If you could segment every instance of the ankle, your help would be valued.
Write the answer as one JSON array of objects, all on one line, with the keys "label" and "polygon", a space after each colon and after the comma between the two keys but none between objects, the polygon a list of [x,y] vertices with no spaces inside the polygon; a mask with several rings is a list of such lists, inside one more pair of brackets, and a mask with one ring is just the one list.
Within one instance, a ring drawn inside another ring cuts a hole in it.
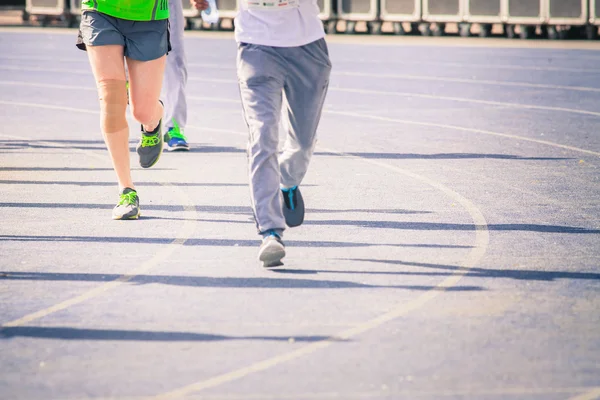
[{"label": "ankle", "polygon": [[275,235],[281,239],[283,235],[283,229],[271,229],[260,233],[263,239],[265,239],[271,236]]},{"label": "ankle", "polygon": [[155,125],[143,125],[143,129],[145,134],[151,134],[153,135],[158,133],[159,131],[160,125],[160,121]]}]

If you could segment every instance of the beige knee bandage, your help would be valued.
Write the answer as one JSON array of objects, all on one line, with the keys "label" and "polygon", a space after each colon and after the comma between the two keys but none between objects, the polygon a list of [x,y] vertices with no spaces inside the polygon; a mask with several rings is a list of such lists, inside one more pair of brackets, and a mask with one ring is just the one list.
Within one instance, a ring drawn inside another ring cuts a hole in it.
[{"label": "beige knee bandage", "polygon": [[127,104],[127,92],[126,81],[122,80],[115,80],[109,79],[100,81],[97,84],[98,91],[101,109],[101,128],[104,133],[112,133],[120,131],[128,127],[125,115]]}]

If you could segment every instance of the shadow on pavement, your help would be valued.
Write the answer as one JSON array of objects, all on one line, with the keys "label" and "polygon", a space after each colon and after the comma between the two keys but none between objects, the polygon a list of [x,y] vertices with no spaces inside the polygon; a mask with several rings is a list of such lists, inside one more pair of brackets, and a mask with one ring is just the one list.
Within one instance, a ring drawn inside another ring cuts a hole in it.
[{"label": "shadow on pavement", "polygon": [[[399,260],[371,259],[363,259],[353,258],[344,260],[358,262],[368,262],[392,265],[410,266],[430,269],[434,271],[430,272],[402,271],[352,271],[353,273],[374,274],[384,274],[418,276],[448,276],[453,275],[458,272],[464,272],[466,277],[493,278],[504,278],[520,280],[541,281],[553,281],[558,279],[591,280],[593,281],[600,280],[600,273],[584,272],[558,271],[506,269],[470,268],[466,268],[458,266],[411,262],[407,262]],[[332,273],[343,273],[340,271],[313,271],[315,272]],[[435,271],[435,270],[449,271],[447,272]]]},{"label": "shadow on pavement", "polygon": [[346,340],[328,336],[233,336],[209,334],[190,332],[147,331],[137,330],[95,329],[74,328],[68,327],[53,327],[23,326],[21,327],[10,327],[0,328],[0,339],[20,337],[46,339],[79,340],[122,341],[165,341],[169,342],[190,341],[220,341],[243,340],[278,341],[287,342],[291,339],[296,342],[316,342],[325,340],[342,342]]},{"label": "shadow on pavement", "polygon": [[[129,243],[152,244],[170,244],[174,238],[138,237],[112,237],[90,236],[44,236],[22,235],[0,235],[0,242],[5,241],[36,242],[78,242],[101,243]],[[355,242],[325,241],[310,241],[294,240],[286,244],[287,247],[366,247],[373,246],[396,247],[440,248],[452,248],[467,249],[472,246],[456,245],[418,244],[371,243]],[[244,247],[258,247],[260,243],[260,239],[253,240],[237,239],[196,239],[187,239],[183,245],[192,246],[220,246],[231,247],[235,246]]]},{"label": "shadow on pavement", "polygon": [[[427,291],[433,290],[446,291],[479,291],[484,289],[478,286],[466,286],[438,287],[434,285],[374,285],[345,281],[296,279],[296,278],[227,277],[178,276],[160,275],[135,275],[128,283],[143,285],[148,284],[157,284],[192,287],[229,288],[292,289],[393,289]],[[11,272],[0,272],[0,281],[7,280],[55,281],[96,282],[110,282],[118,279],[123,275],[113,274],[81,273]]]}]

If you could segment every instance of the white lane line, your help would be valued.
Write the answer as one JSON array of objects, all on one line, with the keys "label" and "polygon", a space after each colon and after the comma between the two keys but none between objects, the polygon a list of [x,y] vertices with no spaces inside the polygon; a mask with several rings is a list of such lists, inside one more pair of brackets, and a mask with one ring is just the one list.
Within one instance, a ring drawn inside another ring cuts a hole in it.
[{"label": "white lane line", "polygon": [[89,59],[85,56],[81,57],[61,57],[41,56],[19,55],[8,55],[4,54],[0,56],[0,60],[11,60],[34,61],[43,61],[50,62],[67,63],[80,62],[84,63],[89,63]]},{"label": "white lane line", "polygon": [[[322,348],[330,346],[341,339],[347,339],[377,328],[383,324],[421,307],[428,302],[440,295],[443,290],[456,285],[462,278],[485,254],[489,241],[489,233],[486,220],[478,208],[469,200],[446,186],[428,178],[394,166],[360,157],[354,156],[331,149],[324,150],[336,153],[345,158],[357,160],[382,167],[420,181],[439,190],[463,206],[470,215],[475,226],[475,235],[474,246],[461,264],[462,269],[441,282],[433,289],[423,293],[413,300],[401,304],[390,311],[378,317],[357,325],[350,329],[342,331],[330,338],[304,346],[294,351],[288,352],[212,378],[192,384],[156,397],[158,399],[167,399],[180,397],[188,394],[236,380],[253,373],[259,372],[312,353]],[[3,324],[5,327],[21,325],[64,309],[95,297],[115,287],[152,268],[167,258],[178,246],[169,246],[164,248],[151,259],[129,273],[103,285],[70,299],[45,309]],[[173,243],[181,245],[190,237],[194,230],[193,227],[180,238],[176,239]],[[73,108],[55,106],[51,109],[63,109],[72,112]],[[29,106],[36,106],[32,103],[20,103]],[[90,113],[92,110],[83,110],[82,112]]]},{"label": "white lane line", "polygon": [[277,366],[308,355],[334,344],[341,340],[346,340],[379,327],[384,324],[419,308],[440,295],[443,291],[456,285],[470,269],[474,267],[485,254],[489,243],[489,230],[484,216],[475,204],[450,188],[440,183],[423,176],[398,167],[374,160],[348,154],[332,149],[320,147],[325,151],[337,154],[344,158],[368,163],[406,176],[424,183],[440,191],[460,205],[471,215],[475,228],[475,235],[474,246],[461,264],[462,269],[445,279],[436,286],[413,299],[398,305],[388,312],[346,330],[337,333],[326,339],[303,346],[295,350],[284,353],[214,377],[199,381],[177,389],[152,397],[153,400],[165,400],[186,397],[203,390],[216,387]]},{"label": "white lane line", "polygon": [[[384,79],[400,79],[430,81],[459,83],[470,84],[490,85],[514,87],[521,87],[542,89],[557,90],[579,91],[584,92],[600,92],[600,88],[581,86],[555,85],[508,81],[444,77],[438,76],[405,74],[368,73],[338,70],[336,69],[332,72],[333,76],[347,76],[364,77]],[[15,71],[48,72],[53,72],[60,73],[66,70],[58,68],[19,66],[0,66],[0,69]],[[206,68],[222,70],[235,70],[236,66],[230,66],[224,63],[189,63],[187,68]],[[236,79],[221,79],[197,77],[188,77],[189,80],[207,82],[213,81],[221,83],[237,83]],[[92,75],[89,71],[81,69],[79,70],[69,69],[69,72],[84,75]],[[0,59],[11,57],[0,57]]]},{"label": "white lane line", "polygon": [[455,97],[400,92],[391,92],[374,90],[360,89],[343,88],[329,87],[330,91],[338,92],[364,94],[368,94],[389,96],[421,98],[438,100],[490,105],[494,106],[524,109],[530,109],[571,113],[596,116],[596,117],[600,117],[600,112],[558,107],[532,105],[517,103],[501,102]]},{"label": "white lane line", "polygon": [[49,104],[44,104],[25,102],[18,102],[12,101],[0,100],[0,104],[11,106],[27,107],[47,109],[54,110],[66,111],[78,113],[93,114],[99,114],[98,110],[85,109],[63,106],[57,106]]},{"label": "white lane line", "polygon": [[[506,107],[526,109],[532,109],[548,111],[554,111],[580,114],[585,115],[600,116],[600,112],[582,110],[560,107],[556,107],[532,105],[518,103],[500,102],[465,98],[402,92],[392,92],[373,90],[362,89],[342,88],[331,86],[329,90],[335,92],[343,92],[389,96],[408,97],[412,97],[448,101],[469,103],[490,105],[502,107]],[[215,78],[189,77],[188,80],[204,82],[237,84],[237,80],[224,78]],[[10,67],[10,69],[19,70],[57,72],[65,72],[60,69],[26,68]],[[71,70],[68,72],[74,72],[84,74],[89,74],[89,71],[82,71]],[[0,65],[0,70],[6,67]],[[28,87],[36,84],[29,83]],[[72,85],[69,89],[75,89]],[[600,91],[600,90],[589,90],[592,91]]]},{"label": "white lane line", "polygon": [[[0,324],[0,328],[20,326],[94,298],[150,270],[169,258],[174,252],[179,251],[185,242],[191,238],[196,229],[198,217],[196,208],[191,198],[180,188],[167,183],[160,184],[171,189],[179,198],[187,215],[185,221],[173,240],[161,249],[150,258],[137,267],[120,276],[116,279],[101,285],[76,296],[41,310],[26,315],[20,318]],[[97,111],[67,107],[36,105],[32,103],[19,103],[28,107],[46,108],[63,111],[99,114]],[[76,152],[82,153],[87,156],[105,160],[107,156],[79,149],[74,149],[67,145],[62,145],[48,140],[48,144],[58,147],[64,147]],[[17,140],[28,140],[22,136],[1,135],[0,136]]]},{"label": "white lane line", "polygon": [[88,75],[93,78],[93,74],[92,74],[91,70],[78,69],[66,68],[58,68],[36,67],[12,66],[0,65],[0,70],[16,71],[39,72],[51,72],[56,73],[67,74]]},{"label": "white lane line", "polygon": [[57,84],[39,83],[28,81],[0,81],[0,85],[10,86],[27,87],[35,87],[56,89],[67,90],[77,90],[92,91],[96,92],[98,90],[92,86],[81,86],[69,85]]},{"label": "white lane line", "polygon": [[[578,114],[600,117],[600,112],[590,111],[559,107],[555,107],[532,105],[517,103],[501,102],[455,97],[422,94],[416,93],[394,92],[360,89],[330,87],[328,91],[337,92],[341,92],[389,96],[422,98],[446,101],[470,103],[522,109],[531,109],[547,111],[553,111]],[[233,79],[219,79],[211,78],[191,77],[187,79],[193,81],[199,81],[213,83],[222,83],[237,84],[237,81]],[[231,102],[234,100],[226,99],[221,99],[222,102]],[[70,89],[75,89],[76,87],[71,86]],[[31,83],[30,86],[35,84]]]},{"label": "white lane line", "polygon": [[[445,124],[422,122],[364,114],[353,112],[334,111],[330,110],[323,110],[325,114],[352,116],[354,117],[371,119],[375,120],[421,126],[425,126],[442,128],[487,135],[502,137],[510,139],[530,142],[564,149],[576,152],[588,154],[596,156],[600,156],[600,152],[593,151],[580,148],[527,137],[491,131]],[[0,104],[7,105],[20,106],[51,109],[96,114],[96,110],[79,109],[70,107],[24,102],[17,102],[0,100]],[[239,131],[223,129],[202,127],[187,125],[191,128],[209,130],[227,133],[239,134]],[[239,100],[221,98],[220,101],[228,103],[235,103],[239,104]],[[208,98],[202,98],[213,102],[215,98],[206,97]]]},{"label": "white lane line", "polygon": [[[342,88],[330,86],[328,91],[380,95],[386,96],[411,97],[448,101],[481,104],[505,107],[527,109],[532,109],[548,111],[554,111],[579,114],[596,116],[600,116],[600,112],[590,111],[559,107],[555,107],[532,105],[517,103],[501,102],[455,97],[422,94],[416,93],[394,92],[362,89]],[[191,77],[187,80],[207,82],[238,84],[235,79],[216,79],[196,77]]]},{"label": "white lane line", "polygon": [[386,122],[392,122],[413,125],[434,127],[475,133],[503,137],[515,140],[519,140],[531,142],[583,153],[590,154],[596,156],[600,156],[600,152],[592,151],[571,146],[564,145],[551,142],[514,135],[477,129],[444,124],[422,122],[372,115],[353,112],[335,111],[324,111],[329,114],[376,120]]},{"label": "white lane line", "polygon": [[[519,140],[531,142],[564,149],[577,152],[600,156],[600,152],[596,152],[580,148],[532,138],[490,131],[444,124],[421,122],[394,118],[349,112],[325,110],[323,112],[327,114],[352,116],[383,121],[422,126],[436,127],[474,133],[503,137],[515,140]],[[83,113],[88,113],[97,114],[96,110],[79,109],[70,107],[24,102],[17,102],[0,100],[0,104],[9,105],[30,107],[69,111]],[[213,128],[197,127],[194,128],[237,134],[241,132],[238,131]],[[221,99],[223,102],[232,103],[239,103],[239,100]],[[215,98],[205,98],[211,101]]]},{"label": "white lane line", "polygon": [[600,68],[572,68],[554,67],[532,66],[527,66],[507,64],[503,65],[494,63],[488,64],[462,63],[438,61],[433,62],[429,61],[417,61],[393,60],[385,59],[387,60],[361,59],[343,59],[342,62],[372,64],[414,65],[421,67],[425,66],[442,67],[448,67],[466,69],[484,69],[489,70],[498,69],[543,72],[570,72],[577,73],[600,74]]},{"label": "white lane line", "polygon": [[397,79],[416,80],[459,83],[472,84],[518,87],[542,89],[561,90],[591,92],[600,92],[600,88],[577,86],[567,86],[529,83],[509,81],[483,80],[477,79],[455,78],[435,76],[403,74],[368,73],[353,72],[345,71],[338,71],[333,75],[361,77],[365,77],[381,79]]},{"label": "white lane line", "polygon": [[581,394],[568,399],[569,400],[596,400],[600,399],[600,387],[596,387],[596,388]]},{"label": "white lane line", "polygon": [[[447,397],[462,397],[491,396],[514,395],[569,394],[580,392],[587,388],[575,387],[543,388],[507,387],[509,388],[489,389],[478,389],[426,390],[413,390],[393,391],[388,388],[370,392],[341,392],[337,391],[325,392],[307,392],[271,394],[267,393],[227,394],[203,394],[197,398],[202,400],[273,400],[296,399],[377,399],[404,398],[408,399],[424,397],[432,398]],[[583,400],[593,400],[591,399],[580,399]],[[190,400],[197,397],[193,396]],[[126,400],[120,398],[117,400]]]}]

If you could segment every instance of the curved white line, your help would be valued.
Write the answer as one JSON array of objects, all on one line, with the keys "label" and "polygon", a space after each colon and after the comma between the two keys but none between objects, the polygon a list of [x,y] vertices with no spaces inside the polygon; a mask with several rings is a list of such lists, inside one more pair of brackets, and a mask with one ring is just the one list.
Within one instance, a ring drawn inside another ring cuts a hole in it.
[{"label": "curved white line", "polygon": [[[129,281],[137,276],[146,272],[155,267],[166,260],[186,242],[192,236],[195,231],[198,218],[196,207],[190,197],[179,187],[168,184],[162,183],[162,185],[172,188],[182,202],[184,210],[188,215],[182,227],[177,233],[175,238],[166,246],[161,246],[162,248],[150,258],[137,267],[120,276],[116,279],[105,283],[92,289],[86,291],[79,295],[63,301],[41,310],[26,315],[20,318],[4,323],[0,324],[0,331],[5,327],[11,327],[20,326],[35,320],[65,309],[96,297],[108,291]],[[74,151],[82,153],[88,156],[104,160],[107,157],[93,152],[78,149],[74,149],[67,145],[58,144],[54,142],[48,141],[54,146],[68,148]],[[39,107],[71,112],[76,112],[100,114],[96,111],[66,107],[48,107],[44,105],[37,105]],[[0,134],[0,136],[10,138],[17,140],[23,140],[24,136],[17,136]],[[22,103],[29,107],[36,107],[31,103]]]},{"label": "curved white line", "polygon": [[[514,108],[533,109],[539,110],[554,111],[587,115],[600,116],[600,112],[581,110],[559,107],[553,107],[532,105],[517,103],[499,102],[493,101],[472,99],[446,96],[430,95],[414,93],[396,92],[390,92],[373,90],[361,89],[341,88],[330,86],[328,91],[333,91],[366,94],[407,97],[412,97],[450,101],[489,105]],[[216,79],[196,77],[190,77],[188,80],[196,81],[222,83],[233,83],[237,84],[237,81],[233,79]]]},{"label": "curved white line", "polygon": [[429,99],[450,101],[459,102],[490,105],[504,107],[541,110],[550,111],[555,111],[579,114],[597,116],[595,117],[600,117],[600,112],[573,109],[558,107],[554,107],[531,105],[516,103],[501,102],[454,97],[400,92],[391,92],[372,90],[329,87],[330,92],[331,91],[365,94],[405,97],[413,97]]},{"label": "curved white line", "polygon": [[0,85],[10,86],[27,87],[39,87],[55,89],[68,90],[79,90],[92,91],[96,92],[98,90],[94,87],[88,86],[80,86],[57,84],[40,83],[25,81],[0,81]]},{"label": "curved white line", "polygon": [[489,231],[485,218],[476,205],[466,198],[444,185],[428,178],[395,166],[357,156],[351,155],[331,149],[324,148],[324,150],[337,154],[345,158],[358,160],[387,169],[424,183],[440,191],[461,205],[470,215],[476,228],[475,233],[475,245],[463,262],[461,272],[448,277],[437,285],[435,290],[428,290],[414,299],[399,305],[391,310],[377,317],[331,336],[327,339],[312,343],[293,350],[214,377],[194,383],[151,398],[155,400],[163,400],[179,398],[190,394],[237,380],[249,375],[263,371],[284,363],[303,357],[323,348],[329,347],[339,341],[351,338],[379,327],[384,324],[419,308],[440,295],[441,291],[457,284],[462,278],[486,253],[489,242]]},{"label": "curved white line", "polygon": [[64,68],[58,68],[36,67],[14,66],[10,66],[0,65],[0,70],[18,71],[41,72],[53,72],[65,74],[66,71],[70,74],[85,75],[93,76],[91,70],[78,69],[74,69],[70,68],[68,70]]},{"label": "curved white line", "polygon": [[[408,74],[394,74],[368,73],[348,71],[342,71],[334,70],[332,75],[395,79],[405,79],[429,81],[449,82],[470,84],[493,85],[515,87],[523,87],[556,90],[563,90],[589,92],[600,92],[600,88],[581,86],[555,85],[529,83],[521,82],[470,79]],[[15,71],[48,72],[62,73],[65,69],[55,68],[20,66],[0,66],[0,69]],[[189,63],[187,67],[207,68],[223,70],[234,70],[237,68],[217,63]],[[188,77],[188,80],[205,82],[232,83],[238,83],[235,79],[206,78],[198,77]],[[90,71],[69,69],[69,72],[84,75],[91,75]],[[0,57],[2,59],[11,57]],[[81,60],[82,62],[88,60]]]},{"label": "curved white line", "polygon": [[[372,90],[343,88],[330,87],[329,91],[337,91],[354,93],[406,97],[414,97],[441,100],[470,103],[491,105],[496,106],[527,109],[545,110],[596,116],[600,116],[599,112],[558,107],[554,107],[531,105],[517,103],[499,102],[455,97],[399,92],[389,92]],[[191,81],[198,81],[214,83],[222,83],[237,84],[237,79],[190,77],[187,78]],[[15,70],[55,72],[64,72],[63,70],[57,69],[27,68],[9,67]],[[70,73],[91,74],[86,71],[69,70]],[[6,67],[0,66],[0,70]]]},{"label": "curved white line", "polygon": [[600,156],[600,152],[591,151],[579,148],[536,139],[529,138],[520,136],[472,128],[468,128],[451,125],[434,123],[420,122],[387,117],[352,112],[334,111],[325,111],[326,113],[336,115],[370,119],[387,122],[401,123],[405,124],[425,126],[436,127],[446,129],[450,129],[475,133],[502,137],[536,143],[565,149],[573,151],[585,153],[597,156]]},{"label": "curved white line", "polygon": [[572,397],[567,400],[596,400],[600,399],[600,387],[596,387],[589,391],[573,397]]},{"label": "curved white line", "polygon": [[20,102],[0,100],[0,104],[12,106],[30,107],[35,108],[40,108],[54,110],[66,111],[79,113],[92,114],[99,114],[98,110],[83,109],[64,106],[56,106],[48,104],[42,104],[26,102]]},{"label": "curved white line", "polygon": [[[304,356],[322,348],[330,346],[340,339],[347,339],[376,328],[386,323],[420,307],[440,295],[439,291],[429,290],[411,301],[402,304],[392,310],[366,322],[341,332],[334,337],[304,346],[297,350],[285,353],[234,371],[211,378],[156,397],[162,399],[179,397],[187,394],[235,380],[247,375],[264,370],[285,362]],[[343,157],[362,161],[388,169],[425,183],[442,192],[463,206],[471,216],[475,227],[475,245],[463,262],[461,270],[438,284],[435,288],[444,290],[457,284],[462,278],[485,254],[489,241],[489,232],[485,218],[478,208],[469,200],[446,186],[428,178],[394,166],[360,157],[350,155],[330,149],[326,151],[337,153]],[[48,308],[25,316],[19,319],[5,323],[4,327],[21,325],[92,298],[130,280],[137,275],[150,269],[168,257],[172,253],[174,246],[169,246],[156,254],[153,258],[131,272],[101,286],[86,292],[81,295],[60,303]],[[182,238],[176,240],[172,243],[183,244],[192,233],[194,228]],[[73,111],[73,108],[56,106],[51,108]],[[90,113],[91,110],[81,110],[81,112]],[[31,107],[33,103],[22,103]],[[194,212],[195,208],[191,206]]]},{"label": "curved white line", "polygon": [[341,59],[340,62],[373,64],[390,63],[398,65],[434,66],[463,68],[480,69],[495,69],[518,70],[545,72],[568,72],[579,73],[600,74],[600,69],[563,68],[561,67],[541,67],[516,65],[488,64],[462,63],[458,63],[438,61],[433,62],[394,60],[350,59]]},{"label": "curved white line", "polygon": [[[435,127],[495,136],[541,144],[596,156],[600,156],[599,152],[584,149],[542,140],[534,139],[521,136],[471,128],[462,127],[453,125],[432,123],[413,121],[351,112],[326,110],[322,111],[327,114],[334,114],[378,120],[388,122],[402,123],[406,124]],[[51,109],[77,112],[82,113],[98,113],[94,110],[80,109],[62,106],[57,106],[34,103],[22,102],[17,102],[0,100],[0,104]],[[241,134],[246,135],[246,133],[232,130],[202,127],[196,127],[188,125],[190,128],[216,131],[226,133]],[[232,102],[240,103],[237,100],[221,99],[226,102]],[[213,100],[213,98],[206,98],[206,100]]]},{"label": "curved white line", "polygon": [[541,84],[507,81],[483,80],[476,79],[454,78],[434,76],[403,74],[360,73],[355,72],[337,71],[334,75],[376,78],[383,79],[399,79],[418,80],[429,81],[450,82],[470,84],[493,85],[501,86],[520,87],[546,89],[591,92],[600,92],[600,88],[577,86],[568,86]]}]

